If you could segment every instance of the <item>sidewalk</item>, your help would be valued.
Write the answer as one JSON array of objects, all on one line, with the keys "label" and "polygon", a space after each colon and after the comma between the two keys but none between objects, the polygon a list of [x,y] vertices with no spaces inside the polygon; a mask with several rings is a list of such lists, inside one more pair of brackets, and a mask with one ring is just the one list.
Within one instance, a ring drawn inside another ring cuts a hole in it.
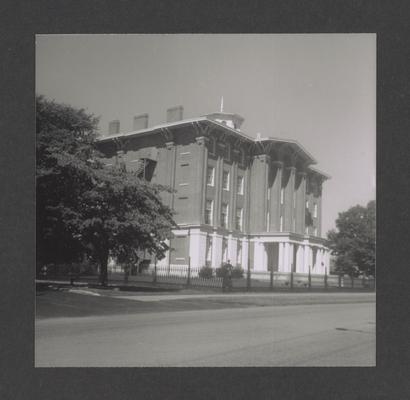
[{"label": "sidewalk", "polygon": [[114,298],[146,302],[169,301],[176,300],[187,300],[212,299],[245,299],[258,298],[281,299],[288,299],[307,300],[318,299],[320,302],[320,298],[325,299],[331,298],[341,300],[347,300],[351,301],[354,296],[356,302],[358,299],[375,300],[375,293],[355,293],[352,297],[352,293],[340,292],[314,292],[310,293],[302,292],[288,292],[274,293],[268,292],[258,293],[246,292],[244,293],[218,293],[196,294],[167,294],[155,295],[149,294],[139,295],[119,295]]}]

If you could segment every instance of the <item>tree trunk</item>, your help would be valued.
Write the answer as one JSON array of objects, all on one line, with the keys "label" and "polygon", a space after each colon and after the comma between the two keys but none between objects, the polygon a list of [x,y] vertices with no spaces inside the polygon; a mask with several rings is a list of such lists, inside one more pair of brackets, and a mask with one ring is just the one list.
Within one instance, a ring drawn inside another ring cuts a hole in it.
[{"label": "tree trunk", "polygon": [[105,253],[101,255],[100,260],[100,282],[102,286],[107,286],[108,270],[107,265],[108,267],[108,252],[103,252]]}]

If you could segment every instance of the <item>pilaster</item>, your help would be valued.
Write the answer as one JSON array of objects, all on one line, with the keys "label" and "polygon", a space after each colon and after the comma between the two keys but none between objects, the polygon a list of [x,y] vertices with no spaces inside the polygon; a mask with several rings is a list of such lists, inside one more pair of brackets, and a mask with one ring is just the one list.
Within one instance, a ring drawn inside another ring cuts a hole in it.
[{"label": "pilaster", "polygon": [[[168,153],[169,167],[169,186],[174,192],[175,190],[175,184],[176,162],[176,147],[174,142],[173,141],[169,141],[165,143],[165,144],[169,154]],[[174,202],[175,194],[173,191],[169,196],[169,207],[174,210]]]},{"label": "pilaster", "polygon": [[205,212],[206,190],[207,159],[208,157],[208,148],[207,146],[208,138],[201,136],[195,138],[197,145],[197,157],[193,159],[196,165],[195,166],[197,172],[196,177],[194,195],[194,201],[198,202],[199,209],[197,214],[199,217],[199,223],[204,225],[205,221]]},{"label": "pilaster", "polygon": [[282,183],[283,167],[283,163],[279,161],[275,161],[271,163],[271,168],[275,170],[274,174],[275,174],[274,180],[270,189],[270,231],[280,231],[280,221],[281,211],[280,196]]},{"label": "pilaster", "polygon": [[283,230],[291,232],[293,231],[294,207],[294,200],[295,178],[295,174],[297,168],[293,167],[286,168],[287,178],[286,185],[284,189],[284,193],[283,216],[284,217]]},{"label": "pilaster", "polygon": [[250,232],[259,232],[266,231],[267,198],[267,184],[268,172],[270,160],[270,156],[263,154],[265,155],[259,155],[254,157],[251,172],[251,193],[253,194],[250,198]]},{"label": "pilaster", "polygon": [[220,226],[221,211],[222,193],[222,185],[223,163],[223,157],[219,156],[216,163],[215,178],[215,195],[214,214],[213,216],[214,222],[213,226],[216,227]]},{"label": "pilaster", "polygon": [[251,188],[250,181],[250,175],[251,177],[249,162],[248,164],[245,171],[244,178],[244,205],[243,226],[243,232],[248,233],[249,233],[250,229],[250,192]]},{"label": "pilaster", "polygon": [[219,268],[221,264],[222,260],[222,236],[218,235],[215,231],[213,234],[213,239],[212,244],[213,242],[212,253],[212,267],[215,268]]},{"label": "pilaster", "polygon": [[232,164],[231,170],[230,183],[230,197],[229,224],[229,229],[234,230],[236,229],[235,218],[236,218],[237,196],[237,178],[238,174],[237,169],[238,171],[237,163],[235,160]]},{"label": "pilaster", "polygon": [[306,200],[306,172],[297,172],[296,187],[296,207],[295,211],[296,227],[296,232],[301,234],[305,234],[305,214],[306,204],[305,206]]}]

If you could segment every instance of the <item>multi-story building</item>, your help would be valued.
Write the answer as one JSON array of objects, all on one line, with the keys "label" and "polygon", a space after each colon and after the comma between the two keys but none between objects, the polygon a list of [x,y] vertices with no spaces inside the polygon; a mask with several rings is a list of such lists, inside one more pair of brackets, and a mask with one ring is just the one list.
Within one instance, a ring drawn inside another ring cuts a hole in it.
[{"label": "multi-story building", "polygon": [[190,264],[194,269],[207,265],[216,268],[229,259],[232,264],[255,271],[308,272],[323,274],[329,266],[329,252],[321,235],[322,184],[329,177],[311,166],[317,163],[310,153],[296,141],[276,138],[250,137],[240,130],[244,119],[236,114],[219,112],[196,118],[182,119],[182,106],[167,110],[167,122],[161,125],[148,127],[148,115],[144,114],[134,118],[134,131],[121,133],[118,120],[111,122],[108,135],[99,139],[99,147],[106,157],[107,164],[124,166],[153,182],[171,187],[175,192],[163,194],[163,201],[175,210],[175,220],[178,226],[169,242],[170,252],[158,263],[173,267]]}]

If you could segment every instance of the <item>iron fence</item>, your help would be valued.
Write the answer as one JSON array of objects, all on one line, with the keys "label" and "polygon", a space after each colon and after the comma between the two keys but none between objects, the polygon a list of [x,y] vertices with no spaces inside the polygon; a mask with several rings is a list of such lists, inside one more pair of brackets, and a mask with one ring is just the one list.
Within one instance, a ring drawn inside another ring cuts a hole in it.
[{"label": "iron fence", "polygon": [[[348,276],[332,275],[325,274],[323,275],[306,273],[263,272],[250,270],[244,272],[243,278],[234,278],[230,279],[230,285],[233,290],[243,291],[248,290],[276,290],[331,289],[335,290],[340,289],[375,289],[375,279],[365,277],[353,278]],[[155,266],[154,265],[134,275],[130,275],[123,272],[109,272],[108,277],[109,283],[114,284],[130,285],[139,283],[152,284],[164,284],[179,287],[207,288],[222,289],[224,280],[220,277],[215,276],[215,270],[211,277],[202,277],[199,268],[192,268],[188,265]],[[71,276],[66,276],[67,279],[72,279],[76,282],[81,282],[98,283],[98,275],[83,275]],[[49,276],[42,278],[49,279],[61,279],[65,276]]]}]

